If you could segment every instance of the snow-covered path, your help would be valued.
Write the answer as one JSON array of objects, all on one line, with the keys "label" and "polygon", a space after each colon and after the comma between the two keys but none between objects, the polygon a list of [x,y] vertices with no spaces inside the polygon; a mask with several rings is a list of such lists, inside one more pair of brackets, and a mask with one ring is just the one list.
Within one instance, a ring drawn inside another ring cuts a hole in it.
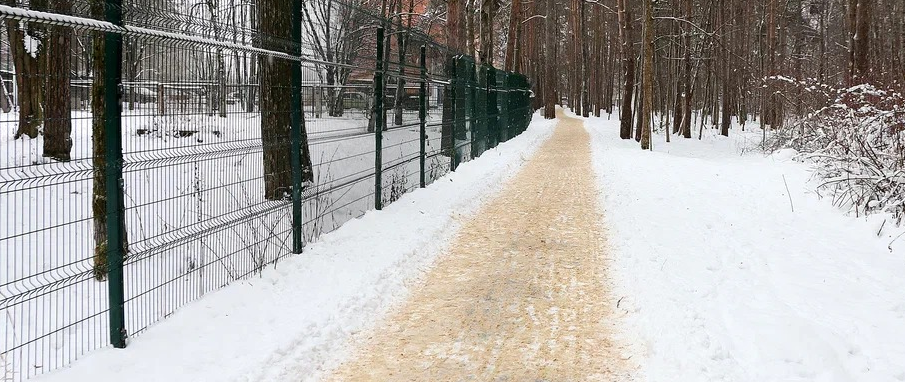
[{"label": "snow-covered path", "polygon": [[590,119],[588,123],[613,254],[617,296],[623,299],[618,313],[625,318],[625,342],[636,344],[635,354],[647,381],[905,381],[905,237],[886,247],[903,229],[889,222],[881,229],[883,217],[850,218],[813,194],[807,167],[782,155],[740,154],[746,134],[734,129],[731,139],[712,135],[703,141],[675,138],[673,143],[663,143],[663,136],[655,136],[654,152],[642,152],[634,140],[622,141],[618,138],[618,120]]},{"label": "snow-covered path", "polygon": [[406,303],[373,332],[357,358],[339,368],[333,378],[338,381],[617,381],[630,379],[621,347],[612,337],[616,322],[612,315],[616,301],[609,292],[608,279],[609,267],[591,167],[589,137],[580,120],[560,116],[560,122],[554,134],[511,182],[487,205],[461,226],[458,236]]}]

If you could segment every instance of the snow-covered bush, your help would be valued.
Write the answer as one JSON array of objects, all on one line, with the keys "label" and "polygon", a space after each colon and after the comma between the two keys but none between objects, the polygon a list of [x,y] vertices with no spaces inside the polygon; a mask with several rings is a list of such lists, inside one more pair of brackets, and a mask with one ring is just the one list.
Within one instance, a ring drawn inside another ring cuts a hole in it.
[{"label": "snow-covered bush", "polygon": [[818,189],[822,194],[831,197],[836,205],[849,210],[857,215],[883,211],[890,213],[900,222],[905,214],[905,144],[902,136],[905,132],[905,100],[900,92],[867,84],[834,90],[830,86],[791,81],[786,82],[804,86],[803,90],[815,100],[825,96],[828,100],[815,111],[792,120],[781,130],[775,131],[765,148],[769,150],[790,147],[801,153],[800,157],[815,164],[820,183]]}]

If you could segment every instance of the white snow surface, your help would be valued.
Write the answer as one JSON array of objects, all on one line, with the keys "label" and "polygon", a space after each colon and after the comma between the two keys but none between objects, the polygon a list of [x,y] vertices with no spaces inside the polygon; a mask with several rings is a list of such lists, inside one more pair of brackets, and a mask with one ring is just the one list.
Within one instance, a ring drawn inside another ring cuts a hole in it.
[{"label": "white snow surface", "polygon": [[537,116],[525,133],[486,152],[478,159],[464,163],[454,172],[423,189],[405,195],[382,211],[372,211],[309,244],[303,253],[269,267],[258,277],[236,282],[185,307],[132,340],[125,350],[106,348],[92,352],[69,367],[38,377],[37,381],[133,381],[315,381],[350,354],[357,334],[372,328],[391,307],[404,299],[408,290],[431,265],[457,230],[460,217],[470,215],[511,177],[551,133],[554,121],[545,121]]},{"label": "white snow surface", "polygon": [[594,160],[614,262],[615,291],[622,299],[617,310],[623,320],[623,340],[634,348],[630,359],[640,367],[640,381],[905,381],[905,237],[894,241],[905,229],[878,215],[863,217],[848,216],[814,193],[815,182],[807,165],[789,160],[794,153],[782,152],[768,157],[746,148],[760,141],[760,131],[743,133],[736,127],[727,138],[714,135],[708,128],[703,141],[673,137],[673,143],[665,143],[663,135],[654,135],[654,152],[641,151],[636,141],[618,139],[618,119],[590,118],[586,126],[593,138]]}]

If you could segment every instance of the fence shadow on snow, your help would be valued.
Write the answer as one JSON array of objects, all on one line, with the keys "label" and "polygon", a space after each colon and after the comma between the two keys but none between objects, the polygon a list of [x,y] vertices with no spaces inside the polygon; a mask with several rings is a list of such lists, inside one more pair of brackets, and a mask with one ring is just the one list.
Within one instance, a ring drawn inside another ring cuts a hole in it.
[{"label": "fence shadow on snow", "polygon": [[181,2],[154,0],[37,0],[1,3],[0,58],[0,228],[0,325],[4,334],[0,354],[0,380],[18,381],[65,366],[84,353],[111,344],[118,347],[184,305],[235,280],[246,278],[284,257],[303,252],[304,243],[374,208],[378,209],[414,189],[424,187],[466,161],[525,130],[531,115],[527,78],[480,65],[434,41],[441,34],[434,12],[414,0],[390,2],[391,18],[381,18],[378,2],[321,0],[213,0]]}]

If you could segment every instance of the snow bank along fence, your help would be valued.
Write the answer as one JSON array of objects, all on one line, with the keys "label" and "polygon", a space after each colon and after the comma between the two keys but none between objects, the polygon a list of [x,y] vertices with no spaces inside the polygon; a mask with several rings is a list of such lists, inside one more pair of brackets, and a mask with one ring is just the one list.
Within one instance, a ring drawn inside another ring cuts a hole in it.
[{"label": "snow bank along fence", "polygon": [[424,187],[466,161],[525,130],[530,118],[528,82],[524,76],[480,65],[434,41],[433,36],[444,36],[436,10],[422,0],[188,0],[9,0],[0,3],[2,49],[0,53],[0,271],[1,380],[22,380],[66,365],[82,354],[109,344],[118,347],[189,302],[290,255],[301,253],[306,242],[373,208],[379,209],[412,189]]}]

